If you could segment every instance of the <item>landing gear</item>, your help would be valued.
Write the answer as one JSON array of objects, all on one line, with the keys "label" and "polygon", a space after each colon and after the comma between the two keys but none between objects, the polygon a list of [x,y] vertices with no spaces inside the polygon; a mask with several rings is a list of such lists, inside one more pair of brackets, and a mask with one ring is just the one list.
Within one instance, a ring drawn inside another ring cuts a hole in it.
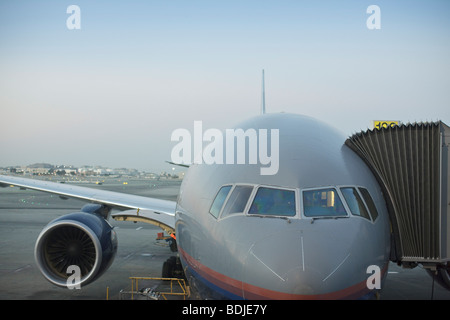
[{"label": "landing gear", "polygon": [[165,278],[175,278],[186,279],[180,260],[180,258],[175,256],[172,256],[164,262],[162,269],[162,277]]},{"label": "landing gear", "polygon": [[172,252],[176,252],[178,251],[177,247],[177,243],[176,240],[172,239],[170,239],[169,241],[168,239],[170,249]]}]

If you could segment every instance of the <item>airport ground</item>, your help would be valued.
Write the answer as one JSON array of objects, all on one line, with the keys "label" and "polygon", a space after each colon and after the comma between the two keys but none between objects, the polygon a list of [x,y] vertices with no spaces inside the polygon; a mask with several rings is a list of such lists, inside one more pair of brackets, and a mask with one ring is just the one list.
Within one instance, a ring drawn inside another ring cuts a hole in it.
[{"label": "airport ground", "polygon": [[[70,290],[56,287],[44,279],[37,268],[34,259],[34,244],[40,232],[49,221],[64,214],[77,211],[85,204],[81,201],[72,199],[62,200],[57,196],[30,190],[21,190],[17,188],[8,187],[0,189],[0,300],[110,300],[129,299],[130,297],[122,293],[131,289],[130,277],[136,276],[153,277],[160,277],[163,263],[173,255],[165,241],[156,240],[158,232],[163,232],[157,227],[143,223],[121,222],[111,221],[117,232],[119,243],[117,255],[110,269],[96,281],[78,290]],[[382,291],[381,300],[450,300],[450,292],[435,284],[422,268],[403,269],[391,263],[388,276]],[[169,180],[147,180],[108,178],[100,185],[96,179],[82,183],[86,186],[159,198],[175,200],[179,190],[180,182]]]}]

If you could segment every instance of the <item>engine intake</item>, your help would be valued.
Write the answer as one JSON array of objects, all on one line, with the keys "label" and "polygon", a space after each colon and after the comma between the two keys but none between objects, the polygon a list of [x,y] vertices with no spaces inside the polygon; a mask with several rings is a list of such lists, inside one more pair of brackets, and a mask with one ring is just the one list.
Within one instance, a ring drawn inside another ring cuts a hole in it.
[{"label": "engine intake", "polygon": [[80,271],[80,281],[76,283],[70,283],[71,286],[81,285],[85,285],[93,281],[109,268],[114,258],[117,251],[117,239],[116,234],[111,225],[105,219],[94,213],[79,212],[66,215],[52,221],[41,232],[37,240],[35,248],[35,257],[38,267],[46,279],[58,286],[63,287],[67,287],[67,281],[72,272],[67,273],[69,266],[78,266]]}]

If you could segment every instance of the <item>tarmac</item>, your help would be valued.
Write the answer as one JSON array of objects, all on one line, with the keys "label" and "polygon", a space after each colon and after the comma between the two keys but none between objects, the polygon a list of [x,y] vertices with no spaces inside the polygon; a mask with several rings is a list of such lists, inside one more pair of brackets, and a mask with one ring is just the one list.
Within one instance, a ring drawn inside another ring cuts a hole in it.
[{"label": "tarmac", "polygon": [[[34,261],[34,244],[41,230],[53,219],[65,214],[78,211],[86,202],[73,199],[64,200],[55,195],[29,190],[21,190],[16,187],[0,188],[0,300],[118,300],[131,298],[123,293],[131,289],[131,277],[160,277],[164,261],[176,254],[170,251],[168,243],[163,240],[156,240],[157,236],[162,230],[149,224],[141,223],[110,221],[117,233],[119,245],[117,254],[111,267],[96,281],[79,289],[70,290],[56,287],[43,278]],[[431,277],[422,268],[404,269],[390,262],[387,279],[383,284],[380,300],[450,300],[450,292],[433,282]],[[165,199],[176,200],[181,181],[121,178],[93,179],[77,183],[78,185]]]}]

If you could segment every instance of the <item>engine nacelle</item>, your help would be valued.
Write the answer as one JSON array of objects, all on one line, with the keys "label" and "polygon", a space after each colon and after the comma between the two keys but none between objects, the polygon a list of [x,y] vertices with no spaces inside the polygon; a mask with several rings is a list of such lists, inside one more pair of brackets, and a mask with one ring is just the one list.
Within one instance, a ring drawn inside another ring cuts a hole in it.
[{"label": "engine nacelle", "polygon": [[[78,212],[65,215],[52,221],[43,229],[38,238],[35,247],[35,257],[38,267],[46,279],[58,286],[67,287],[67,285],[76,286],[85,285],[93,281],[101,275],[107,270],[113,261],[117,250],[117,238],[112,226],[99,214],[95,211],[100,211],[103,207],[99,205],[88,205],[86,210],[82,209],[82,212]],[[69,266],[75,266],[79,267],[80,273],[80,282],[68,282],[68,278],[72,275],[72,271],[68,271]]]}]

